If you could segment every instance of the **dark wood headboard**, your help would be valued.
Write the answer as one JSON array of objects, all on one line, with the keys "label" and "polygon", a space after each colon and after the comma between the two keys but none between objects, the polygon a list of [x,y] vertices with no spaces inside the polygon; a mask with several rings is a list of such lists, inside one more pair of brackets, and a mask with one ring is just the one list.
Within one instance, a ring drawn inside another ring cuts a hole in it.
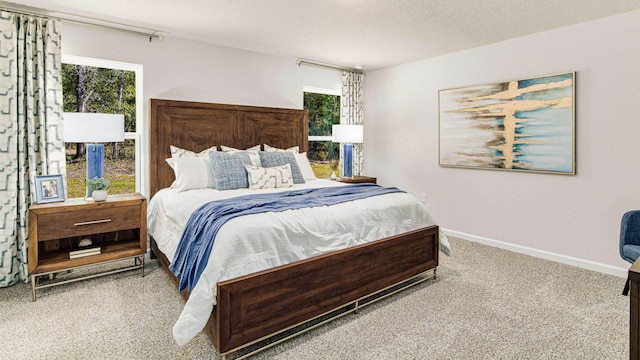
[{"label": "dark wood headboard", "polygon": [[170,186],[174,179],[174,173],[165,160],[170,157],[170,145],[197,152],[213,146],[226,146],[242,149],[265,143],[278,148],[286,148],[300,145],[300,152],[306,152],[308,148],[308,115],[307,110],[287,109],[221,104],[157,99],[150,99],[150,193],[150,197],[163,188]]}]

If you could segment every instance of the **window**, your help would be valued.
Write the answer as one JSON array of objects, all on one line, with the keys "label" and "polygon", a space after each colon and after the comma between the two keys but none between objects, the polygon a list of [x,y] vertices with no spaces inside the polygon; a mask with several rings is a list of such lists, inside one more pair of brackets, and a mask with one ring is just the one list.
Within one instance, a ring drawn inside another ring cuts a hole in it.
[{"label": "window", "polygon": [[333,170],[339,176],[340,143],[332,143],[332,125],[340,123],[340,91],[325,89],[306,87],[304,89],[304,98],[303,107],[309,112],[309,144],[308,157],[315,175],[319,178],[326,178],[330,177]]},{"label": "window", "polygon": [[[141,155],[143,126],[142,89],[142,65],[62,55],[63,95],[63,112],[94,112],[112,114],[123,114],[125,118],[125,141],[121,143],[105,143],[105,178],[111,181],[109,194],[144,192],[141,169],[143,165]],[[66,143],[67,175],[67,198],[83,197],[85,193],[86,161],[84,144]]]}]

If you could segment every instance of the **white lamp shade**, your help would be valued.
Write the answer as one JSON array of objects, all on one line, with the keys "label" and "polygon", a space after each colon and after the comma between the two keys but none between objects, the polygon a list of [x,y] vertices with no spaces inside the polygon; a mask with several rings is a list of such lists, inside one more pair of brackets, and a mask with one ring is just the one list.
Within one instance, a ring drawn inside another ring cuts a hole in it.
[{"label": "white lamp shade", "polygon": [[363,125],[332,125],[332,134],[333,142],[350,143],[363,143]]},{"label": "white lamp shade", "polygon": [[81,113],[74,113],[66,112],[63,114],[64,134],[64,141],[70,143],[84,143],[119,142],[124,141],[124,115],[120,114]]}]

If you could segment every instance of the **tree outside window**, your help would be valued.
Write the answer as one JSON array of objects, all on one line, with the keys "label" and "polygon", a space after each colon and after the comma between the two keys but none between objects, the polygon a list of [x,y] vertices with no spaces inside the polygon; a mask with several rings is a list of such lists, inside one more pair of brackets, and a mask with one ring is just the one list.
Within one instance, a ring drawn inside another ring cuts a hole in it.
[{"label": "tree outside window", "polygon": [[333,170],[339,176],[340,143],[332,143],[332,125],[340,123],[340,96],[327,93],[304,91],[304,109],[308,110],[309,122],[309,149],[307,154],[316,177],[321,178],[326,178],[330,177]]}]

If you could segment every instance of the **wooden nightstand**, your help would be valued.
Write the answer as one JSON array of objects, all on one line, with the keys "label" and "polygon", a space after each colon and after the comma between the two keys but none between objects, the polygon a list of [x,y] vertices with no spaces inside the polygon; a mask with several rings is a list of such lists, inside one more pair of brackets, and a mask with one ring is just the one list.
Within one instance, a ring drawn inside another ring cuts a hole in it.
[{"label": "wooden nightstand", "polygon": [[339,177],[335,180],[337,181],[345,183],[371,183],[376,184],[377,182],[377,178],[373,177],[363,176],[355,176],[353,177]]},{"label": "wooden nightstand", "polygon": [[[72,199],[62,202],[32,205],[29,211],[28,269],[31,275],[32,291],[32,301],[36,300],[36,289],[43,288],[139,268],[144,276],[144,256],[147,249],[146,198],[139,194],[127,194],[125,195],[110,195],[106,201],[102,202],[87,201],[83,199]],[[118,261],[133,258],[134,265],[88,276],[37,286],[38,277],[77,268]],[[91,241],[91,245],[79,247],[80,240],[84,242]]]}]

